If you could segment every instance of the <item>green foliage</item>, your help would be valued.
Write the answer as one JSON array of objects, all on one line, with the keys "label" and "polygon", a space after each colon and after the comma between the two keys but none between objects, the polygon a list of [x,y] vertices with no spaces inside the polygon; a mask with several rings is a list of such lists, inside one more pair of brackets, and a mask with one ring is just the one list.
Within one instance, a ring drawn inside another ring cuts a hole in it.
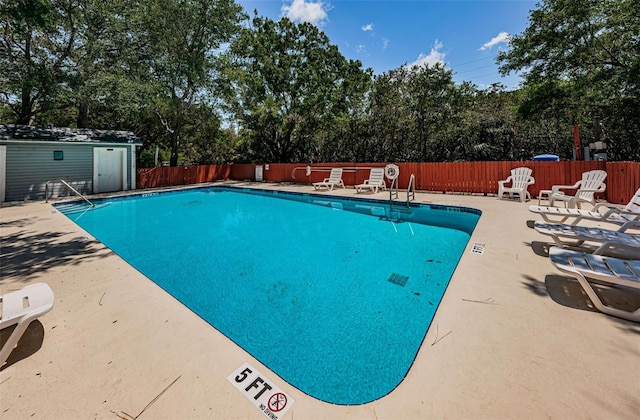
[{"label": "green foliage", "polygon": [[188,125],[197,123],[191,118],[198,105],[207,103],[210,97],[216,52],[224,42],[229,41],[239,30],[239,24],[243,17],[240,7],[232,0],[147,0],[143,3],[139,17],[141,26],[147,30],[140,33],[139,54],[149,68],[157,93],[150,106],[165,130],[165,134],[171,149],[170,165],[175,166],[178,162],[179,150],[191,141],[185,130]]},{"label": "green foliage", "polygon": [[348,104],[362,96],[362,91],[354,91],[353,87],[362,85],[365,79],[358,63],[350,62],[341,55],[336,47],[330,44],[326,35],[309,23],[296,24],[285,18],[277,22],[255,16],[250,27],[243,30],[240,35],[231,45],[224,61],[219,81],[228,111],[250,132],[245,138],[244,150],[252,158],[275,162],[284,162],[305,160],[318,153],[318,133],[328,128],[337,115],[348,111]]},{"label": "green foliage", "polygon": [[498,54],[502,72],[524,71],[525,83],[514,92],[498,84],[482,90],[468,82],[456,85],[446,66],[403,67],[375,76],[358,61],[347,60],[319,29],[307,23],[297,24],[287,19],[276,21],[256,16],[250,21],[234,0],[2,0],[0,10],[0,122],[126,130],[134,131],[144,142],[138,154],[141,166],[154,165],[157,148],[160,160],[176,164],[204,164],[230,162],[433,161],[528,159],[539,153],[555,153],[566,159],[572,158],[572,125],[578,124],[583,144],[605,140],[610,158],[640,160],[637,134],[640,130],[640,3],[636,0],[542,0],[531,13],[529,25],[522,34],[511,36],[511,48]]},{"label": "green foliage", "polygon": [[68,76],[64,67],[74,43],[73,18],[73,5],[71,0],[5,0],[0,5],[0,14],[2,18],[0,30],[0,66],[2,70],[0,78],[0,89],[4,102],[12,108],[13,122],[24,124],[31,124],[39,113],[45,113],[64,103],[65,85]]},{"label": "green foliage", "polygon": [[500,53],[498,57],[503,74],[518,70],[526,70],[526,89],[531,95],[526,98],[520,109],[521,114],[528,120],[538,118],[557,127],[577,123],[593,127],[601,119],[604,129],[605,140],[609,145],[609,156],[615,159],[640,159],[640,150],[637,146],[637,136],[640,120],[640,3],[636,0],[545,0],[531,13],[529,26],[522,34],[512,37],[510,50]]}]

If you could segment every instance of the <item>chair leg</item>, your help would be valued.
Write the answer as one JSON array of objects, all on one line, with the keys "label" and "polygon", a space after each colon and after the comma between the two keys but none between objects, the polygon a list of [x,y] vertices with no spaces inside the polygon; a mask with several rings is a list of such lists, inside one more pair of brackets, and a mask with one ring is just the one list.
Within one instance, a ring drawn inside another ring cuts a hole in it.
[{"label": "chair leg", "polygon": [[601,300],[587,279],[581,273],[572,273],[594,305],[600,312],[610,315],[629,320],[637,322],[640,321],[640,308],[635,310],[634,312],[630,312],[605,305]]},{"label": "chair leg", "polygon": [[22,336],[30,323],[30,321],[20,321],[16,326],[14,330],[11,334],[6,343],[5,343],[0,351],[0,366],[2,366],[18,343],[19,340]]}]

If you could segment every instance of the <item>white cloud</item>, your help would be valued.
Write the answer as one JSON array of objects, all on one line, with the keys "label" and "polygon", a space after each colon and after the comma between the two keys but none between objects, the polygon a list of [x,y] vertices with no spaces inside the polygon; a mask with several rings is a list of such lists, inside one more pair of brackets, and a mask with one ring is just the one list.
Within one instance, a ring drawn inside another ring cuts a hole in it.
[{"label": "white cloud", "polygon": [[388,41],[390,40],[385,38],[384,40],[383,38],[383,50],[386,49],[390,41]]},{"label": "white cloud", "polygon": [[330,5],[321,1],[315,2],[303,0],[294,0],[288,5],[282,5],[281,10],[282,14],[294,22],[308,22],[317,26],[322,26],[328,18],[328,10],[330,9]]},{"label": "white cloud", "polygon": [[420,53],[416,61],[408,65],[411,67],[425,66],[430,67],[435,65],[439,63],[444,65],[444,61],[446,54],[438,51],[442,49],[443,45],[442,43],[436,40],[429,54],[427,55]]},{"label": "white cloud", "polygon": [[369,23],[369,24],[362,26],[361,29],[366,32],[367,31],[372,31],[374,26],[372,23]]},{"label": "white cloud", "polygon": [[363,44],[359,44],[356,46],[356,50],[358,54],[366,52],[366,46]]},{"label": "white cloud", "polygon": [[483,45],[480,49],[482,51],[489,49],[498,44],[503,43],[508,43],[509,41],[509,34],[506,32],[500,32],[497,36],[493,38],[488,42]]}]

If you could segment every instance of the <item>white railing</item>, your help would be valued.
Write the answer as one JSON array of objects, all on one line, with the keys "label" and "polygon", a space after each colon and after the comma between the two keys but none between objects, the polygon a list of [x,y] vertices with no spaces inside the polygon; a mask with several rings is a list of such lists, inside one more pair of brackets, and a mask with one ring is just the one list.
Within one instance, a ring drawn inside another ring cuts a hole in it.
[{"label": "white railing", "polygon": [[89,204],[92,207],[94,207],[94,204],[82,194],[78,191],[72,186],[64,180],[62,179],[58,179],[60,180],[48,180],[45,185],[45,202],[48,202],[49,194],[49,183],[58,181],[59,182],[63,184]]}]

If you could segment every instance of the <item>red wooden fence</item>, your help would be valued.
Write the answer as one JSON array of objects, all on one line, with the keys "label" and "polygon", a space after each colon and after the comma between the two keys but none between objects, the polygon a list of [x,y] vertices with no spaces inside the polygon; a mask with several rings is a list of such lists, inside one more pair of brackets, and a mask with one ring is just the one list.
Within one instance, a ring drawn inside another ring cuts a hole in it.
[{"label": "red wooden fence", "polygon": [[[447,193],[448,192],[482,194],[496,194],[498,189],[498,181],[506,179],[513,167],[524,166],[531,168],[536,182],[528,189],[532,196],[537,196],[540,190],[549,189],[554,185],[572,185],[580,179],[583,172],[596,169],[607,170],[606,191],[601,197],[612,203],[626,204],[640,187],[640,162],[566,161],[559,162],[507,161],[494,162],[414,163],[397,163],[400,170],[399,179],[399,188],[406,189],[411,175],[415,175],[415,190]],[[161,167],[138,170],[137,184],[139,188],[145,188],[180,185],[226,180],[255,180],[255,164],[234,164],[230,165],[214,165],[187,167]],[[356,163],[288,164],[264,164],[263,180],[267,182],[284,182],[304,184],[321,181],[328,176],[332,167],[340,167],[344,168],[343,179],[346,185],[356,185],[368,178],[370,167],[384,167],[385,163]],[[311,171],[307,176],[308,165]]]}]

